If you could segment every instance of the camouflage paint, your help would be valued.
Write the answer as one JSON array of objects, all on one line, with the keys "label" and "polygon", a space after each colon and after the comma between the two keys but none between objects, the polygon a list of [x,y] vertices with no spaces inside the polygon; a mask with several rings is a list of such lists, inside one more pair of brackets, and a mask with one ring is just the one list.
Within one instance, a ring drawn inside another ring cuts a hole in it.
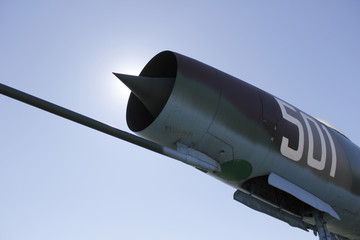
[{"label": "camouflage paint", "polygon": [[234,159],[226,162],[221,165],[222,172],[215,174],[219,177],[229,181],[240,181],[246,179],[250,176],[252,171],[252,167],[250,163],[245,160]]},{"label": "camouflage paint", "polygon": [[195,60],[176,53],[166,51],[155,56],[144,68],[140,75],[150,77],[165,77],[174,79],[174,85],[167,102],[158,116],[142,122],[141,118],[146,108],[139,108],[133,93],[129,100],[128,109],[133,115],[128,117],[129,126],[134,125],[132,120],[136,119],[142,123],[136,123],[134,128],[138,134],[176,150],[176,142],[181,143],[207,155],[221,164],[223,168],[223,173],[214,176],[238,189],[242,189],[242,184],[247,180],[268,175],[273,172],[330,204],[338,213],[342,221],[335,220],[325,216],[328,223],[328,228],[335,233],[353,239],[360,238],[360,229],[353,227],[351,223],[360,224],[360,196],[359,183],[360,179],[359,148],[352,143],[343,135],[289,104],[249,84]]}]

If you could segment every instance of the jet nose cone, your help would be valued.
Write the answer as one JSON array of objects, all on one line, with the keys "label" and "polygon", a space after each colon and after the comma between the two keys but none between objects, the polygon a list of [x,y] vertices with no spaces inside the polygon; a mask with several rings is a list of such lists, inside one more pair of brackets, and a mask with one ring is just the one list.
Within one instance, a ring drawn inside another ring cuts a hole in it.
[{"label": "jet nose cone", "polygon": [[165,105],[171,93],[175,80],[175,78],[148,77],[139,76],[135,76],[117,73],[113,73],[116,77],[120,79],[132,92],[145,106],[149,111],[155,118],[158,116]]}]

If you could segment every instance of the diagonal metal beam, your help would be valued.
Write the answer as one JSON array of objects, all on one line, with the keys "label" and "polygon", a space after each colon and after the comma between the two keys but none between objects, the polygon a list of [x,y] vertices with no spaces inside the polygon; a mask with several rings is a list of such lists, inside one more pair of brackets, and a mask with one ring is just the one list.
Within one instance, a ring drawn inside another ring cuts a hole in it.
[{"label": "diagonal metal beam", "polygon": [[91,118],[47,101],[21,91],[0,83],[0,93],[9,97],[43,110],[54,114],[80,124],[104,133],[142,147],[158,153],[175,159],[206,171],[218,172],[222,171],[220,165],[216,162],[207,162],[189,155],[184,154],[168,147],[161,145],[149,140],[139,137],[135,135],[108,125]]}]

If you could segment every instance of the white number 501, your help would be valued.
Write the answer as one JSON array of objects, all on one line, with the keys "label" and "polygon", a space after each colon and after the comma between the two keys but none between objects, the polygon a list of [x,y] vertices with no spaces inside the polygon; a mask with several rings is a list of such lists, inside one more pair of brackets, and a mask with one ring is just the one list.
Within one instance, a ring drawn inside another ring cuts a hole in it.
[{"label": "white number 501", "polygon": [[[293,112],[299,112],[305,124],[307,132],[308,140],[308,144],[307,163],[309,166],[318,170],[324,170],[326,162],[326,151],[327,153],[325,138],[323,132],[324,131],[326,136],[328,139],[330,144],[332,159],[331,163],[330,176],[333,177],[335,176],[337,159],[336,155],[336,151],[334,142],[331,136],[326,127],[322,124],[322,131],[317,121],[311,117],[300,111],[298,111],[292,106],[276,98],[275,99],[280,107],[283,118],[296,126],[299,134],[298,145],[297,149],[293,149],[289,147],[289,139],[284,136],[282,138],[280,147],[280,151],[282,155],[294,161],[298,161],[302,159],[304,150],[305,138],[304,136],[305,134],[304,128],[302,122],[297,118],[289,113],[288,109]],[[310,121],[314,125],[317,132],[320,138],[321,148],[321,154],[320,159],[314,159],[314,139],[313,130],[310,125]]]}]

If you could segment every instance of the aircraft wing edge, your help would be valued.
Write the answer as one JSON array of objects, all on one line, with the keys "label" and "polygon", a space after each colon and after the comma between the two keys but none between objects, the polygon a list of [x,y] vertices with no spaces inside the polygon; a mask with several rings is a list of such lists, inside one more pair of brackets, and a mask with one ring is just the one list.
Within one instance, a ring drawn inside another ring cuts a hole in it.
[{"label": "aircraft wing edge", "polygon": [[268,183],[274,187],[275,187],[288,193],[311,206],[320,211],[327,213],[338,220],[341,220],[339,216],[333,208],[327,203],[317,197],[294,184],[281,177],[274,173],[271,173],[268,178]]}]

